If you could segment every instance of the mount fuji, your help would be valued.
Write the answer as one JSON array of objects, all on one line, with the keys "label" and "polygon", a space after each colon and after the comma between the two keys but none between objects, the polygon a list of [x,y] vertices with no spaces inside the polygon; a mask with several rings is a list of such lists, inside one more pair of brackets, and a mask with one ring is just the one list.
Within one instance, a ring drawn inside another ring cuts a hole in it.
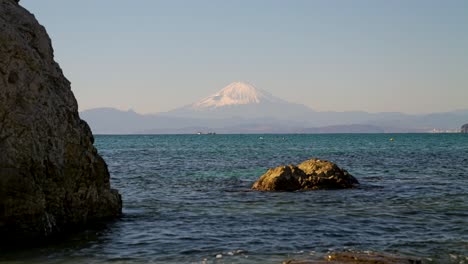
[{"label": "mount fuji", "polygon": [[254,86],[245,82],[235,82],[228,85],[218,92],[199,101],[170,111],[154,114],[140,114],[133,111],[123,111],[112,108],[96,108],[81,112],[81,117],[88,122],[95,134],[137,134],[141,133],[150,134],[190,134],[198,132],[214,131],[218,133],[371,133],[394,132],[420,132],[441,131],[457,129],[468,120],[468,110],[464,110],[442,113],[436,113],[421,115],[412,115],[395,112],[381,113],[371,113],[359,111],[351,112],[321,112],[315,111],[305,105],[288,102]]},{"label": "mount fuji", "polygon": [[259,104],[267,102],[272,103],[287,103],[281,99],[277,98],[273,96],[267,92],[256,88],[250,84],[242,82],[233,82],[227,86],[217,93],[202,100],[190,106],[194,109],[212,108],[217,108],[227,106],[238,105],[255,104]]},{"label": "mount fuji", "polygon": [[239,118],[252,119],[265,118],[282,119],[286,118],[291,119],[303,118],[315,111],[303,105],[288,102],[280,98],[273,96],[269,92],[259,89],[248,83],[238,81],[230,84],[218,92],[195,103],[164,113],[164,115],[181,117],[204,118]]}]

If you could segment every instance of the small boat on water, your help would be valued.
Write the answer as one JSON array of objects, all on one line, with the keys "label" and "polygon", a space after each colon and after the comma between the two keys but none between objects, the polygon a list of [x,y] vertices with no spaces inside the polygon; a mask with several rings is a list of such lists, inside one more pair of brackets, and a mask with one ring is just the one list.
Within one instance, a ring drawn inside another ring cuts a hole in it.
[{"label": "small boat on water", "polygon": [[216,135],[216,132],[207,132],[209,133],[202,132],[198,132],[195,134],[200,135]]}]

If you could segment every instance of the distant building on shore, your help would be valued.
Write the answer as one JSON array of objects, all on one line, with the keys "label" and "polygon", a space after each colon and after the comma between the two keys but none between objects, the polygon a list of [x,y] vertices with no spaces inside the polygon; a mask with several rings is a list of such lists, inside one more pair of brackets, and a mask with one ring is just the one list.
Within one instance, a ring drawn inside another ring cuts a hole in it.
[{"label": "distant building on shore", "polygon": [[464,124],[461,128],[461,131],[459,132],[464,133],[468,133],[468,124]]}]

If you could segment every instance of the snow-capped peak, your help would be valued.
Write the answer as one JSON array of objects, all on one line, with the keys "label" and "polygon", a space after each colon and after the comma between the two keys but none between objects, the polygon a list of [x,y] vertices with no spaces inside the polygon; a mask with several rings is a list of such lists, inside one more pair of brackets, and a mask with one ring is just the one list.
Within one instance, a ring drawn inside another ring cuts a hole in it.
[{"label": "snow-capped peak", "polygon": [[277,102],[281,100],[274,97],[268,93],[256,88],[252,85],[244,82],[234,82],[230,84],[217,93],[202,100],[192,105],[193,108],[212,108],[233,105],[258,104],[264,102]]}]

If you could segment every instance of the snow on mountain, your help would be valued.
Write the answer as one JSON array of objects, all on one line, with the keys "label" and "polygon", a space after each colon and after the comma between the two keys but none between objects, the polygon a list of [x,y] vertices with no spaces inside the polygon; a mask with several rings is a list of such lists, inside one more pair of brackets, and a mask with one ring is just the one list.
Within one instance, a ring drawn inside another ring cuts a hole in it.
[{"label": "snow on mountain", "polygon": [[309,108],[300,104],[290,103],[280,98],[275,97],[266,91],[259,89],[248,83],[238,81],[230,84],[218,92],[195,103],[160,114],[168,116],[199,118],[213,118],[220,119],[239,118],[250,119],[259,118],[290,119],[294,117],[301,117],[298,119],[303,119],[314,111]]},{"label": "snow on mountain", "polygon": [[132,133],[194,133],[198,131],[215,131],[221,133],[296,133],[365,132],[369,133],[382,132],[419,132],[430,131],[436,128],[440,130],[457,129],[468,120],[468,110],[443,113],[435,113],[424,115],[409,115],[401,113],[334,112],[316,112],[304,105],[287,102],[249,84],[242,82],[233,82],[215,94],[195,103],[166,112],[155,114],[139,114],[132,111],[122,111],[110,108],[91,109],[80,113],[81,117],[89,123],[95,133],[125,134]]},{"label": "snow on mountain", "polygon": [[262,103],[284,103],[284,101],[280,99],[273,96],[267,92],[259,89],[250,84],[243,82],[234,82],[230,84],[217,93],[191,105],[190,107],[193,109],[214,108],[233,105],[259,104]]}]

